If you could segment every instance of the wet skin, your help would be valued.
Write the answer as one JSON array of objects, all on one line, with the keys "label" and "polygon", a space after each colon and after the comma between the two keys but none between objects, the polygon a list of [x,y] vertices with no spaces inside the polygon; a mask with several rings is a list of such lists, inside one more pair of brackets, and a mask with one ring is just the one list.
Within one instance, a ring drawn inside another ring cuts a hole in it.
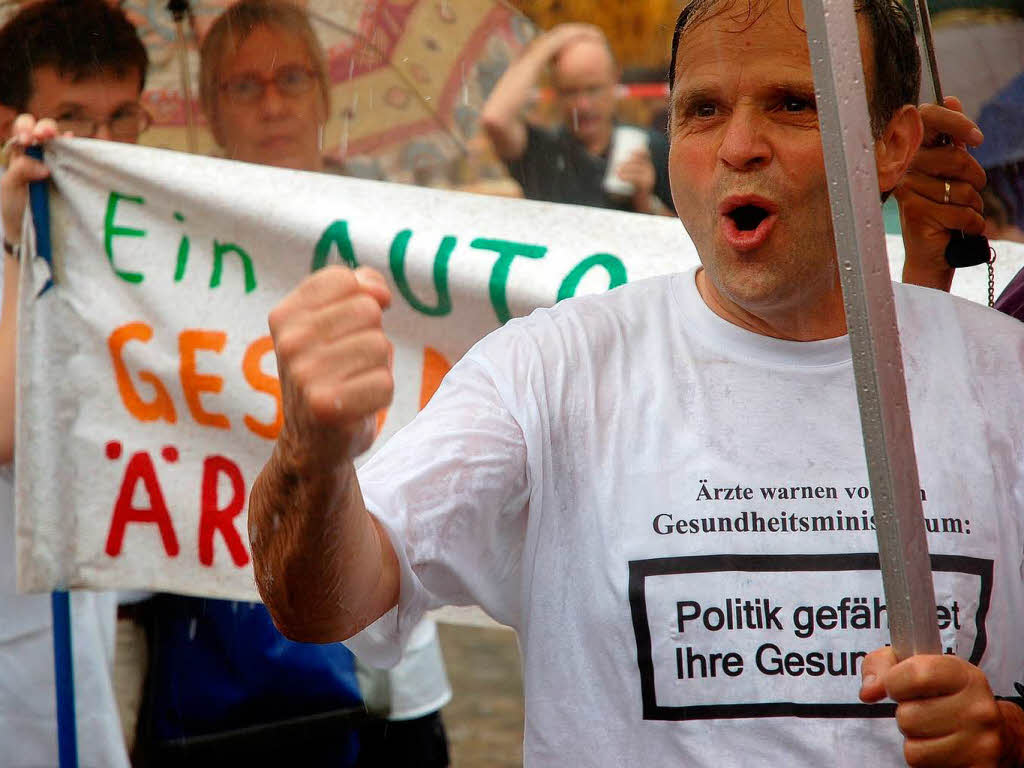
[{"label": "wet skin", "polygon": [[713,311],[736,324],[767,335],[796,339],[829,338],[845,332],[821,142],[815,105],[813,79],[800,6],[774,1],[754,23],[723,12],[702,22],[685,34],[680,45],[671,110],[669,167],[675,206],[705,265],[698,278],[698,288]]}]

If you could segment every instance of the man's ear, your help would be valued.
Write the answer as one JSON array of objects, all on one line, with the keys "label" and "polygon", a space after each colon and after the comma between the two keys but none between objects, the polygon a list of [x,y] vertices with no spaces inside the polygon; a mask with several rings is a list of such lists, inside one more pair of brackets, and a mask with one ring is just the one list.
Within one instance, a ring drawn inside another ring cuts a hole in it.
[{"label": "man's ear", "polygon": [[900,108],[889,122],[880,138],[876,141],[875,148],[876,161],[880,191],[884,194],[889,192],[899,184],[917,152],[923,137],[923,125],[919,112],[915,106],[908,104]]}]

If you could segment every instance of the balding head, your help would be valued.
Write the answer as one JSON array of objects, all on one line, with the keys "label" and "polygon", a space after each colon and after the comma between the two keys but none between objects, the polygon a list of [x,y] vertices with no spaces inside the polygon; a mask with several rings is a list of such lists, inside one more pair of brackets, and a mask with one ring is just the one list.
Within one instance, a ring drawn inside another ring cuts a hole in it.
[{"label": "balding head", "polygon": [[617,98],[616,89],[619,79],[619,68],[606,39],[597,37],[573,40],[563,48],[553,62],[552,73],[553,84],[567,125],[576,138],[586,144],[601,143],[611,135]]},{"label": "balding head", "polygon": [[598,39],[583,38],[573,41],[566,45],[554,60],[553,75],[556,87],[563,76],[571,78],[584,73],[604,78],[609,82],[617,83],[619,78],[619,68],[609,44],[606,38]]}]

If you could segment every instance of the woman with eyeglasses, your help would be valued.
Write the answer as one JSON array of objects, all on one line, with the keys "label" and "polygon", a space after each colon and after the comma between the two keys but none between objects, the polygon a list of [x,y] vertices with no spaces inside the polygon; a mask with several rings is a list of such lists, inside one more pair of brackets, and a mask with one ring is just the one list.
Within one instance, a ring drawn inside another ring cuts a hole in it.
[{"label": "woman with eyeglasses", "polygon": [[[141,612],[150,640],[149,680],[140,722],[138,757],[148,766],[173,765],[206,766],[241,763],[256,766],[291,763],[314,767],[409,765],[438,768],[449,765],[447,743],[438,710],[452,697],[433,622],[426,622],[415,631],[397,672],[375,673],[361,668],[357,682],[355,659],[345,646],[296,644],[278,633],[263,605],[158,594]],[[212,134],[229,159],[307,171],[323,171],[322,136],[329,109],[329,87],[325,57],[304,9],[282,0],[243,0],[227,9],[211,26],[201,46],[200,97]],[[367,708],[379,714],[367,718]]]},{"label": "woman with eyeglasses", "polygon": [[328,116],[329,88],[324,54],[304,12],[292,3],[278,2],[238,2],[216,20],[205,37],[201,48],[200,97],[212,134],[229,159],[311,171],[323,170],[322,145],[323,128]]}]

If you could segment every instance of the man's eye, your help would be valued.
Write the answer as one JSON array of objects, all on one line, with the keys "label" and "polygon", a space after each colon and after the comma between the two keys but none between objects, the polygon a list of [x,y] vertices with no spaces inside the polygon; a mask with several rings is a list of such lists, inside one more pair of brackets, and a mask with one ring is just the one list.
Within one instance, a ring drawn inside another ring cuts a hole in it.
[{"label": "man's eye", "polygon": [[702,103],[695,106],[692,113],[698,117],[711,117],[715,115],[717,111],[716,105],[712,103]]},{"label": "man's eye", "polygon": [[799,98],[786,98],[782,104],[783,108],[788,112],[801,112],[812,108],[812,104],[807,100]]}]

